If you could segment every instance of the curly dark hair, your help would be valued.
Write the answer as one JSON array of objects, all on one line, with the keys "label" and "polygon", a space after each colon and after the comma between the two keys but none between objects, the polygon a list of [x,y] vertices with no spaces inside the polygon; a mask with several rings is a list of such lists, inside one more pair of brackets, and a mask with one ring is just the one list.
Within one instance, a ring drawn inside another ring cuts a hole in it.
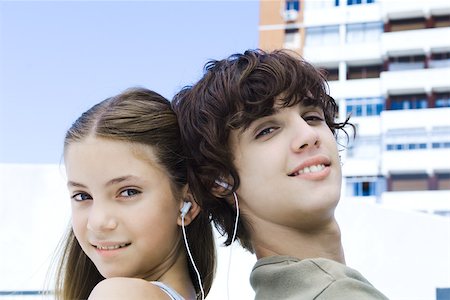
[{"label": "curly dark hair", "polygon": [[[248,50],[241,54],[234,54],[223,60],[212,60],[205,65],[203,77],[194,85],[185,87],[174,97],[172,104],[179,121],[183,143],[189,156],[188,163],[188,182],[196,198],[201,199],[203,206],[211,215],[215,225],[222,234],[227,236],[226,245],[231,244],[236,212],[234,208],[226,199],[239,185],[239,175],[233,163],[233,155],[229,141],[231,130],[246,130],[256,119],[274,114],[277,106],[290,107],[300,103],[320,107],[324,112],[326,124],[337,137],[337,131],[348,124],[348,119],[341,123],[336,122],[338,107],[335,101],[327,92],[328,87],[324,75],[320,71],[293,52],[286,50],[277,50],[269,53],[261,50]],[[242,217],[238,226],[237,237],[244,248],[253,253],[250,237],[251,226]],[[218,196],[215,180],[220,178],[227,180],[234,188]]]}]

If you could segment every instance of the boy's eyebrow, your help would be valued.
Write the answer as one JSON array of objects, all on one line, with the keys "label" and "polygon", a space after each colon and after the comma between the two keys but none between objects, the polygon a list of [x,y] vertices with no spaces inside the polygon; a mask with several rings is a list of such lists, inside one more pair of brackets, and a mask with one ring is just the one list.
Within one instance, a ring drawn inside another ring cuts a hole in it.
[{"label": "boy's eyebrow", "polygon": [[[262,119],[267,118],[268,118],[275,115],[280,112],[280,110],[284,107],[273,107],[273,111],[271,114],[264,116],[258,118],[254,120],[246,126],[242,126],[242,127],[238,129],[238,134],[241,135],[249,131],[254,127],[258,127],[260,125],[255,125],[256,122]],[[264,122],[263,120],[262,122]]]}]

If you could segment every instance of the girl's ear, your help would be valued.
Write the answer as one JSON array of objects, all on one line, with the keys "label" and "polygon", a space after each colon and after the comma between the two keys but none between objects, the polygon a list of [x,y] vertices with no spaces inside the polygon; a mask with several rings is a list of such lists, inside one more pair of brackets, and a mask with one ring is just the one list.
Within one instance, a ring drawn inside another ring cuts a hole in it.
[{"label": "girl's ear", "polygon": [[195,200],[192,194],[189,189],[186,189],[185,193],[184,194],[183,201],[180,201],[179,210],[180,208],[180,214],[178,218],[177,219],[177,223],[180,227],[182,224],[182,209],[186,202],[191,203],[190,207],[186,212],[185,210],[184,221],[184,225],[186,226],[190,224],[201,211],[201,208]]}]

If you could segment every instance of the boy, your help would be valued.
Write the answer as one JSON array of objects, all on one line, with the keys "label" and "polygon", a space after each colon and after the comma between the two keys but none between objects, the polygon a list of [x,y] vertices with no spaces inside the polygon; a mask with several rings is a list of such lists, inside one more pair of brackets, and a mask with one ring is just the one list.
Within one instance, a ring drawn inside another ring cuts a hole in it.
[{"label": "boy", "polygon": [[339,227],[333,214],[340,197],[341,183],[341,169],[336,141],[337,131],[347,125],[348,119],[342,123],[336,123],[337,104],[327,93],[325,79],[313,66],[288,51],[279,50],[269,53],[259,50],[250,50],[219,61],[211,61],[205,67],[205,74],[195,85],[185,88],[174,97],[173,106],[178,116],[184,145],[190,155],[188,177],[194,195],[204,203],[203,209],[210,213],[215,224],[222,233],[227,235],[226,245],[232,244],[237,203],[241,214],[237,230],[237,237],[244,248],[256,254],[258,260],[253,268],[250,279],[256,299],[387,299],[358,272],[346,266]]}]

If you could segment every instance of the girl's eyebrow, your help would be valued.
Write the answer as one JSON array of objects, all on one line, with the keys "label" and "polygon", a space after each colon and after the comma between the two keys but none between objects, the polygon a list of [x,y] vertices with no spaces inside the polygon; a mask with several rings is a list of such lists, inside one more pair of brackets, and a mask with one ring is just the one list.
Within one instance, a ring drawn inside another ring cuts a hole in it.
[{"label": "girl's eyebrow", "polygon": [[67,184],[68,187],[75,187],[86,188],[86,186],[80,183],[79,183],[72,181],[68,181]]},{"label": "girl's eyebrow", "polygon": [[129,180],[133,179],[137,179],[139,178],[133,175],[125,175],[120,177],[114,178],[108,181],[105,185],[106,186],[108,186],[116,184]]},{"label": "girl's eyebrow", "polygon": [[[137,179],[139,178],[133,175],[124,175],[126,176],[122,176],[109,180],[106,184],[105,182],[105,186],[108,186],[123,182],[129,180],[133,179]],[[87,187],[83,184],[76,182],[72,181],[68,181],[67,185],[71,187],[76,187],[85,188]]]}]

